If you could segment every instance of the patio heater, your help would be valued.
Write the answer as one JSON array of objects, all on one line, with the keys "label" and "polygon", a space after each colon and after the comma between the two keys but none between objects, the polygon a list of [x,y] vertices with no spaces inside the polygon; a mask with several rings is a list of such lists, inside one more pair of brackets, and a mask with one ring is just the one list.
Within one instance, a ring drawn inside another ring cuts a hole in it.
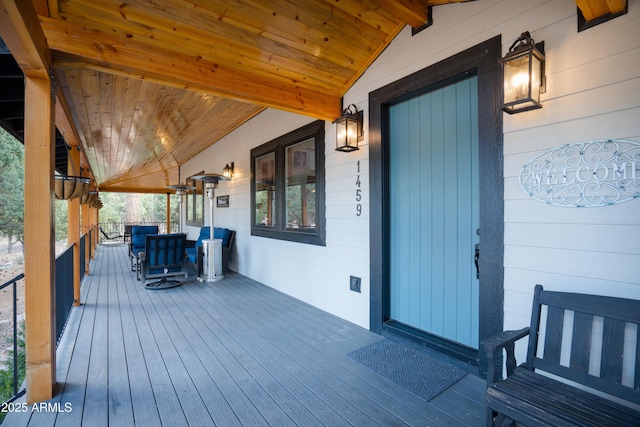
[{"label": "patio heater", "polygon": [[178,202],[179,210],[178,208],[179,218],[179,232],[182,233],[182,220],[183,214],[182,205],[184,197],[187,193],[187,191],[195,190],[197,187],[181,184],[176,185],[171,185],[167,186],[167,188],[175,190],[175,193],[178,198]]},{"label": "patio heater", "polygon": [[222,239],[214,239],[214,191],[217,185],[220,180],[228,180],[223,175],[217,174],[203,174],[190,177],[191,179],[204,181],[205,187],[210,203],[210,238],[202,241],[203,245],[204,258],[203,269],[204,280],[208,282],[214,282],[223,279],[222,268]]}]

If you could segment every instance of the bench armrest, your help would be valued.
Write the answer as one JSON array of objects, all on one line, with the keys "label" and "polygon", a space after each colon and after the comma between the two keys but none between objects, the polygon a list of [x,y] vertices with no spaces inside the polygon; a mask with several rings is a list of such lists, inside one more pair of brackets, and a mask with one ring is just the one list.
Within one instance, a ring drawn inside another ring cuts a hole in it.
[{"label": "bench armrest", "polygon": [[501,353],[503,349],[506,351],[507,357],[506,365],[508,377],[514,372],[517,364],[514,351],[515,342],[529,334],[529,326],[522,329],[511,331],[504,331],[487,339],[482,342],[482,347],[486,354],[488,367],[487,372],[487,385],[498,381],[501,377],[502,366],[496,366],[500,360]]}]

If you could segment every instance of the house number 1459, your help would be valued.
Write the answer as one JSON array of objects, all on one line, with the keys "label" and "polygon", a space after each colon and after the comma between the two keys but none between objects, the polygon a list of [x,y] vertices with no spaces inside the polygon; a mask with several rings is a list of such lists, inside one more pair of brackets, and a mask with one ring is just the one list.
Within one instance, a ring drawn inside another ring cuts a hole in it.
[{"label": "house number 1459", "polygon": [[360,175],[359,176],[360,170],[360,161],[358,161],[357,164],[357,172],[358,174],[356,180],[356,203],[357,201],[356,208],[356,214],[358,217],[361,216],[362,212],[362,204],[360,203],[362,198],[360,186],[361,186]]}]

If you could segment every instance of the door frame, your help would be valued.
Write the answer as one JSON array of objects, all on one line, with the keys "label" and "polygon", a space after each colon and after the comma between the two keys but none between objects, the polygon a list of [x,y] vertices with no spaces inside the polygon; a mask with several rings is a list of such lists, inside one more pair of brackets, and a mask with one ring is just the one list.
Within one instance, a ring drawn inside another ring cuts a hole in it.
[{"label": "door frame", "polygon": [[[467,73],[475,73],[478,77],[478,116],[480,195],[479,322],[479,342],[501,331],[503,327],[504,245],[504,202],[502,113],[499,107],[502,91],[502,77],[499,61],[501,57],[501,36],[497,36],[453,56],[369,93],[370,245],[370,330],[381,335],[389,318],[389,229],[389,131],[388,108],[392,103],[421,94],[442,82]],[[480,374],[486,373],[486,358],[480,351],[476,356]]]}]

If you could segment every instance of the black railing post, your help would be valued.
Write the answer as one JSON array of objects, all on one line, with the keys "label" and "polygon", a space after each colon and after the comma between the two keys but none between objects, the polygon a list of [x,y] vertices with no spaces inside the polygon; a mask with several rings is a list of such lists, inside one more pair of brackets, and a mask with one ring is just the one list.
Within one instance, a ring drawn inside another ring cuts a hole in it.
[{"label": "black railing post", "polygon": [[74,261],[73,244],[62,253],[56,257],[56,276],[55,280],[56,294],[56,335],[57,339],[56,344],[58,344],[60,340],[73,305],[74,300],[73,287],[73,269]]},{"label": "black railing post", "polygon": [[[14,279],[13,284],[13,345],[13,396],[17,395],[18,391],[18,367],[17,358],[18,354],[17,329],[17,286],[16,279]],[[24,277],[24,274],[21,275]]]},{"label": "black railing post", "polygon": [[0,290],[1,290],[11,285],[13,286],[13,314],[12,318],[13,322],[13,396],[5,402],[12,402],[17,398],[24,394],[25,391],[18,393],[19,383],[18,349],[18,336],[17,313],[17,282],[25,277],[23,272],[9,281],[1,285]]}]

